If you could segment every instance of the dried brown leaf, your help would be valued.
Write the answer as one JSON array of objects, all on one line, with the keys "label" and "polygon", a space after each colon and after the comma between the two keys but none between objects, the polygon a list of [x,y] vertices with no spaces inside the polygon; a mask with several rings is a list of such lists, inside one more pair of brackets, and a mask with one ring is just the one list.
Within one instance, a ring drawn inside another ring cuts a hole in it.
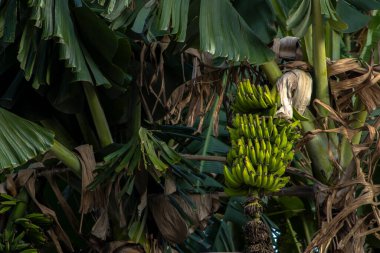
[{"label": "dried brown leaf", "polygon": [[340,59],[334,62],[329,62],[328,69],[328,74],[330,77],[333,76],[342,74],[349,71],[354,71],[359,69],[364,70],[358,60],[353,58],[343,58],[345,59]]},{"label": "dried brown leaf", "polygon": [[[318,247],[321,252],[325,252],[330,249],[333,252],[363,252],[365,239],[368,234],[375,233],[380,231],[380,217],[377,206],[380,204],[376,198],[380,192],[380,186],[372,184],[373,169],[372,168],[379,158],[378,155],[373,156],[371,149],[374,145],[380,148],[378,141],[378,134],[377,130],[380,123],[380,119],[377,119],[373,125],[366,124],[359,128],[354,129],[350,128],[349,121],[331,107],[316,99],[315,104],[321,106],[329,112],[329,118],[340,126],[334,129],[317,129],[310,134],[331,132],[340,134],[350,141],[354,135],[364,130],[368,133],[366,138],[359,145],[351,145],[353,159],[349,166],[341,170],[334,185],[330,186],[323,186],[317,183],[317,203],[319,218],[321,226],[320,229],[304,252],[310,252],[313,248]],[[373,211],[362,217],[357,213],[357,209],[364,206],[370,206]],[[366,175],[361,166],[364,165],[369,165],[369,171]],[[376,216],[376,222],[373,221]]]},{"label": "dried brown leaf", "polygon": [[282,117],[290,119],[293,118],[293,108],[295,109],[302,115],[310,102],[312,90],[312,79],[310,75],[306,72],[298,69],[294,69],[283,74],[281,78],[277,82],[277,89],[280,95],[281,101],[281,106],[276,114]]},{"label": "dried brown leaf", "polygon": [[[223,101],[223,89],[219,78],[220,72],[219,70],[216,71],[201,75],[197,72],[193,73],[194,78],[179,86],[174,90],[168,100],[166,107],[169,108],[168,114],[166,115],[165,119],[172,124],[185,123],[189,126],[193,126],[196,120],[199,118],[198,132],[202,132],[203,123],[207,112],[211,109],[215,102],[216,94],[220,95],[220,99],[213,116],[218,115]],[[187,115],[183,119],[182,116],[185,107],[188,111]]]},{"label": "dried brown leaf", "polygon": [[288,36],[283,38],[279,39],[278,38],[274,39],[272,49],[274,52],[277,58],[280,58],[288,60],[302,60],[303,56],[300,43],[299,42],[299,37],[294,37]]},{"label": "dried brown leaf", "polygon": [[351,99],[356,93],[369,112],[375,110],[380,104],[380,88],[378,84],[380,80],[380,73],[374,70],[374,66],[363,66],[358,60],[350,58],[346,59],[341,59],[334,62],[329,62],[328,67],[328,71],[330,78],[330,84],[331,92],[335,99],[339,111],[344,111],[351,107]]},{"label": "dried brown leaf", "polygon": [[[215,211],[219,206],[216,200],[217,196],[210,195],[189,195],[195,208],[192,207],[188,202],[177,195],[165,196],[167,195],[156,195],[151,197],[149,204],[153,214],[156,223],[160,231],[164,238],[172,242],[181,243],[185,240],[189,232],[199,226],[203,227],[211,213]],[[186,217],[192,222],[188,224],[177,209],[172,203],[171,201],[175,201],[176,205],[181,208],[181,212],[185,213]],[[190,231],[190,225],[192,226]]]},{"label": "dried brown leaf", "polygon": [[80,155],[80,159],[82,171],[82,178],[81,176],[82,184],[82,189],[80,209],[79,212],[83,213],[87,213],[95,208],[105,207],[106,199],[99,185],[95,190],[89,190],[88,187],[93,181],[95,177],[94,172],[96,168],[96,163],[94,155],[92,146],[88,145],[83,145],[76,148],[76,149]]},{"label": "dried brown leaf", "polygon": [[110,227],[109,220],[108,206],[109,204],[109,198],[111,190],[112,188],[110,183],[104,190],[105,194],[103,195],[107,196],[105,201],[104,206],[103,206],[99,208],[100,214],[91,230],[91,234],[104,241],[106,238],[109,232]]},{"label": "dried brown leaf", "polygon": [[98,238],[102,240],[106,240],[107,235],[109,231],[110,226],[109,222],[109,218],[108,214],[107,209],[101,209],[101,213],[99,217],[97,219],[94,225],[91,230],[91,234]]},{"label": "dried brown leaf", "polygon": [[17,188],[15,183],[13,179],[13,175],[8,175],[5,182],[6,186],[6,189],[8,193],[14,197],[16,196],[17,192]]},{"label": "dried brown leaf", "polygon": [[164,194],[167,195],[169,195],[175,193],[177,191],[177,187],[175,181],[175,177],[171,176],[172,175],[167,174],[165,178]]},{"label": "dried brown leaf", "polygon": [[160,232],[165,239],[174,243],[182,243],[186,238],[188,234],[188,225],[174,206],[170,202],[168,197],[164,195],[159,195],[151,198],[149,204],[151,208],[154,219],[157,225]]}]

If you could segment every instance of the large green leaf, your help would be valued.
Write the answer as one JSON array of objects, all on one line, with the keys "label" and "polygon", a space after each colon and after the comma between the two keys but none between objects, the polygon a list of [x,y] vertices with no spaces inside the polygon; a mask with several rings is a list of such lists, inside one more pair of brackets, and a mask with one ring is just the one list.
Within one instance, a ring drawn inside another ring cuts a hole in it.
[{"label": "large green leaf", "polygon": [[164,0],[162,5],[160,5],[161,21],[159,25],[160,30],[167,30],[171,28],[171,34],[177,34],[177,41],[182,42],[185,40],[186,36],[188,17],[189,3],[191,2],[188,0]]},{"label": "large green leaf", "polygon": [[2,10],[0,14],[0,37],[3,37],[3,41],[9,43],[10,43],[14,42],[16,34],[17,16],[17,1],[15,0],[10,0],[12,1],[7,1],[6,5]]},{"label": "large green leaf", "polygon": [[331,0],[322,0],[321,3],[321,14],[328,19],[329,25],[330,23],[331,28],[337,31],[342,31],[348,28],[348,25],[342,21],[334,7],[331,2]]},{"label": "large green leaf", "polygon": [[[128,82],[129,76],[126,72],[131,52],[128,40],[124,37],[119,37],[108,27],[104,21],[86,7],[74,8],[70,9],[68,1],[59,1],[55,0],[49,1],[36,0],[28,2],[29,12],[25,15],[28,22],[22,28],[22,35],[19,44],[18,60],[27,80],[33,80],[33,87],[37,88],[44,84],[51,84],[54,77],[58,75],[65,75],[66,82],[89,82],[95,85],[111,86],[111,82],[121,86]],[[52,65],[58,60],[62,61],[65,65],[58,68]],[[62,70],[63,67],[70,71]],[[76,19],[73,19],[73,12]]]},{"label": "large green leaf", "polygon": [[[307,31],[311,23],[312,11],[312,4],[311,0],[304,0],[298,5],[294,5],[289,14],[289,17],[287,21],[287,27],[292,30],[295,36],[299,37],[303,37]],[[320,0],[321,6],[321,13],[327,20],[332,28],[337,31],[342,31],[348,28],[347,24],[342,21],[330,0]]]},{"label": "large green leaf", "polygon": [[[357,9],[353,6],[349,4],[345,1],[338,1],[337,6],[337,12],[344,22],[348,24],[348,28],[342,32],[349,33],[355,32],[367,25],[370,19],[370,16],[366,15]],[[356,18],[351,18],[354,17]]]},{"label": "large green leaf", "polygon": [[208,52],[215,56],[225,57],[230,60],[239,61],[247,60],[252,64],[261,64],[270,60],[273,58],[273,54],[251,29],[228,0],[202,0],[201,3],[199,18],[200,45],[200,49]]},{"label": "large green leaf", "polygon": [[[104,10],[101,15],[108,20],[112,22],[113,21],[119,17],[128,7],[131,3],[133,1],[129,0],[112,0],[108,1],[102,0],[97,0],[98,4],[104,7]],[[95,2],[92,0],[90,1],[86,1],[89,2]]]},{"label": "large green leaf", "polygon": [[380,1],[378,0],[345,0],[345,1],[354,6],[360,10],[364,12],[366,11],[375,10],[380,8]]},{"label": "large green leaf", "polygon": [[[265,0],[236,0],[232,2],[236,9],[246,22],[255,34],[265,43],[270,43],[277,34],[277,28],[275,24],[276,18],[274,13],[269,2]],[[251,15],[253,10],[255,11],[255,15]]]},{"label": "large green leaf", "polygon": [[[85,54],[87,62],[95,77],[97,76],[103,79],[95,78],[104,81],[104,79],[101,75],[103,73],[106,78],[121,86],[127,81],[129,76],[126,71],[128,69],[128,65],[131,54],[131,49],[128,40],[124,37],[119,37],[107,26],[105,22],[101,19],[92,11],[86,7],[82,7],[78,8],[74,8],[73,13],[75,14],[78,33],[83,42],[86,47]],[[91,66],[95,66],[96,70],[93,68]]]},{"label": "large green leaf", "polygon": [[49,83],[48,77],[52,74],[45,61],[55,54],[47,55],[43,55],[44,52],[51,52],[53,46],[42,42],[45,40],[54,40],[59,46],[55,48],[58,50],[58,58],[64,61],[66,67],[76,74],[78,81],[85,81],[92,82],[91,76],[88,70],[77,38],[75,32],[74,25],[70,17],[69,7],[67,1],[47,1],[45,5],[43,0],[29,2],[30,11],[29,22],[24,26],[21,39],[19,43],[19,50],[17,58],[20,62],[20,66],[25,72],[25,78],[29,80],[34,77],[35,72],[40,68],[45,76],[45,81],[41,81],[39,77],[33,82],[34,88],[38,88],[42,84]]},{"label": "large green leaf", "polygon": [[158,36],[166,34],[171,34],[177,36],[177,41],[181,42],[185,41],[187,28],[188,18],[188,13],[190,1],[188,0],[163,0],[156,4],[156,1],[150,1],[145,2],[147,3],[143,7],[139,9],[135,20],[133,25],[132,30],[138,33],[142,33],[147,30],[148,35],[148,39],[153,39]]},{"label": "large green leaf", "polygon": [[294,5],[290,11],[289,16],[286,22],[287,24],[287,29],[292,30],[294,35],[298,37],[303,37],[311,24],[311,0],[304,0],[298,5]]},{"label": "large green leaf", "polygon": [[46,129],[43,128],[34,123],[24,119],[0,107],[0,169],[14,168],[23,164],[29,160],[49,150],[53,144],[54,134]]}]

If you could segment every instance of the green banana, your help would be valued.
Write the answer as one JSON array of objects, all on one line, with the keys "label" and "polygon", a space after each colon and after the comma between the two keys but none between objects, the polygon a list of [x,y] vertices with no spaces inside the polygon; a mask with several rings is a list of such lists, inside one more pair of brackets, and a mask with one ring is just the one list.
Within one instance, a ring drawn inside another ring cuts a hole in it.
[{"label": "green banana", "polygon": [[269,171],[272,172],[276,171],[276,165],[277,163],[276,158],[274,155],[270,157],[269,167]]},{"label": "green banana", "polygon": [[264,138],[268,140],[270,139],[270,135],[269,131],[267,127],[263,128],[264,130]]},{"label": "green banana", "polygon": [[269,174],[267,179],[267,183],[265,188],[268,189],[272,188],[274,183],[274,176],[273,174]]},{"label": "green banana", "polygon": [[285,173],[286,169],[286,166],[282,165],[281,167],[279,164],[278,168],[277,166],[273,174],[273,175],[281,177],[279,176],[281,176]]},{"label": "green banana", "polygon": [[264,150],[268,150],[267,149],[264,139],[261,139],[260,144],[260,149],[264,151]]},{"label": "green banana", "polygon": [[262,182],[263,170],[262,166],[263,165],[259,164],[257,166],[257,172],[256,185],[258,188],[261,187]]},{"label": "green banana", "polygon": [[284,148],[285,148],[288,142],[288,140],[286,134],[285,128],[283,128],[280,134],[281,144],[280,142],[279,148],[283,149]]},{"label": "green banana", "polygon": [[241,183],[237,181],[236,180],[235,178],[231,173],[227,166],[224,166],[224,170],[225,182],[228,187],[233,188],[239,188],[241,185]]},{"label": "green banana", "polygon": [[247,169],[250,175],[253,175],[251,174],[255,175],[256,173],[256,171],[254,167],[253,166],[253,165],[248,157],[246,157],[245,162],[245,166]]},{"label": "green banana", "polygon": [[242,176],[244,180],[244,183],[247,185],[249,185],[249,181],[250,179],[249,175],[248,170],[244,168],[242,171]]},{"label": "green banana", "polygon": [[250,80],[245,80],[244,85],[245,83],[246,89],[248,92],[249,93],[253,94],[254,92],[252,88],[252,86],[250,82],[248,81]]},{"label": "green banana", "polygon": [[252,93],[257,97],[261,96],[260,95],[259,93],[256,85],[252,85],[252,90],[253,92]]},{"label": "green banana", "polygon": [[268,169],[266,165],[263,165],[263,169],[262,180],[261,187],[266,188],[268,180]]},{"label": "green banana", "polygon": [[51,217],[43,214],[41,213],[32,213],[27,215],[24,217],[28,219],[32,222],[38,225],[48,225],[52,224],[53,221]]},{"label": "green banana", "polygon": [[268,123],[267,125],[269,136],[268,138],[272,136],[273,128],[274,130],[273,118],[271,115],[268,119]]},{"label": "green banana", "polygon": [[264,164],[269,165],[270,159],[270,152],[267,150],[265,153]]},{"label": "green banana", "polygon": [[249,125],[250,133],[250,137],[254,138],[258,136],[253,123],[250,123]]},{"label": "green banana", "polygon": [[243,183],[244,182],[244,178],[242,176],[242,172],[243,168],[241,167],[239,163],[237,163],[235,167],[235,171],[236,177],[239,181],[239,182]]},{"label": "green banana", "polygon": [[264,155],[264,151],[265,150],[261,149],[259,151],[259,162],[262,164],[264,164],[265,154]]},{"label": "green banana", "polygon": [[252,146],[254,145],[250,146],[249,154],[252,162],[252,164],[256,165],[258,162],[257,158],[257,154],[256,154],[254,146]]}]

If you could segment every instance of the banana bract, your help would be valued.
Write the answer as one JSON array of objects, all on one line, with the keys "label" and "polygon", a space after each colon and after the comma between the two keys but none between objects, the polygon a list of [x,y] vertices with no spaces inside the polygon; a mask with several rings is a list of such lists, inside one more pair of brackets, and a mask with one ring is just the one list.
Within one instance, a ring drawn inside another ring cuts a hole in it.
[{"label": "banana bract", "polygon": [[294,155],[294,144],[301,137],[299,133],[299,121],[291,121],[274,116],[277,109],[278,93],[270,91],[266,85],[263,86],[251,84],[249,80],[245,80],[238,85],[237,92],[233,106],[234,113],[232,122],[232,126],[228,128],[230,135],[232,147],[227,156],[227,164],[224,168],[225,182],[226,187],[225,192],[229,195],[246,195],[250,192],[271,192],[278,191],[288,183],[289,177],[283,176]]}]

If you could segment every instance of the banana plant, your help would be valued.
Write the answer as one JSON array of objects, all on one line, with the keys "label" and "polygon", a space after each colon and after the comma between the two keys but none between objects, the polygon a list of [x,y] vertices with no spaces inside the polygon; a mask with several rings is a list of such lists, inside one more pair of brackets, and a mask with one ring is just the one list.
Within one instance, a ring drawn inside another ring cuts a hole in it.
[{"label": "banana plant", "polygon": [[[0,223],[0,229],[10,224],[16,228],[15,234],[3,233],[0,245],[11,251],[9,242],[17,242],[27,252],[32,246],[50,252],[46,245],[29,243],[29,237],[16,234],[24,228],[35,228],[24,214],[34,212],[35,207],[23,189],[12,190],[12,179],[17,179],[22,172],[33,170],[38,179],[36,191],[44,194],[43,202],[54,209],[76,251],[160,250],[170,252],[174,249],[185,252],[241,250],[242,226],[247,221],[242,204],[246,203],[254,220],[262,225],[266,242],[261,249],[273,250],[271,246],[296,252],[318,248],[322,252],[338,250],[362,252],[365,242],[370,247],[377,247],[370,235],[364,243],[364,234],[374,231],[370,200],[372,180],[377,184],[376,163],[378,158],[373,135],[379,124],[372,120],[378,107],[377,62],[377,34],[379,1],[323,0],[294,1],[276,0],[199,0],[150,0],[98,1],[82,0],[58,1],[10,1],[0,1],[0,82],[5,85],[0,86],[0,184],[17,198],[0,208],[0,213],[12,222]],[[284,102],[276,94],[276,82],[287,71],[287,76],[295,75],[294,65],[312,74],[314,83],[313,102],[302,115],[296,109],[290,120],[280,119],[275,114]],[[289,63],[289,58],[279,61],[268,46],[276,37],[299,36],[304,63]],[[214,205],[220,207],[215,212],[196,198],[218,192]],[[90,198],[94,200],[88,213],[79,213],[78,198],[84,203]],[[201,210],[212,218],[195,217],[193,209]],[[251,198],[228,197],[224,194],[245,194]],[[295,147],[300,129],[306,137]],[[363,236],[352,245],[350,238],[352,234]],[[339,59],[358,55],[363,61]],[[84,144],[91,144],[94,150],[76,148]],[[160,200],[169,212],[158,211]],[[168,229],[164,226],[174,219],[176,223]],[[100,204],[103,193],[110,197]],[[310,221],[320,216],[319,223]],[[222,162],[226,162],[224,178]],[[332,238],[338,245],[330,244]]]}]

